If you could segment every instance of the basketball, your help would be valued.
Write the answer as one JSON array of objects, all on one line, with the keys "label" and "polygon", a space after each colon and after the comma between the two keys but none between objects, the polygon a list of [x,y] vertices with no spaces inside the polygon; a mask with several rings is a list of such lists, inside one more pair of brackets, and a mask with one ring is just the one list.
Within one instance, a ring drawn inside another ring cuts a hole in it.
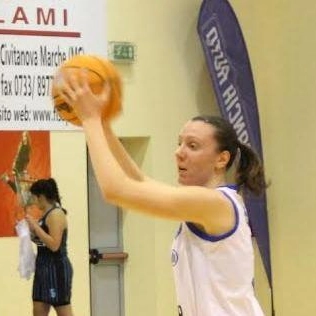
[{"label": "basketball", "polygon": [[81,69],[85,69],[87,72],[87,79],[92,92],[96,94],[100,93],[104,87],[104,83],[108,83],[110,86],[110,94],[107,106],[103,109],[102,118],[113,118],[121,112],[122,107],[121,103],[122,93],[121,81],[120,76],[114,65],[108,60],[99,56],[87,55],[77,55],[66,61],[60,66],[55,75],[52,86],[52,93],[53,103],[56,111],[62,119],[80,127],[82,124],[71,105],[66,102],[59,93],[58,87],[61,79],[64,73],[75,75],[79,75]]}]

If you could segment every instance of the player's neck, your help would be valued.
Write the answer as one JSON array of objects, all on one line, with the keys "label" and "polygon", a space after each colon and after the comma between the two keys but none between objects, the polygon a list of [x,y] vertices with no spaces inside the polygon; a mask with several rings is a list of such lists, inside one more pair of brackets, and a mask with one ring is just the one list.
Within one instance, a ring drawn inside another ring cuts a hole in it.
[{"label": "player's neck", "polygon": [[221,186],[225,186],[227,183],[225,175],[221,174],[214,174],[210,179],[208,183],[207,182],[207,187],[210,188],[214,189]]}]

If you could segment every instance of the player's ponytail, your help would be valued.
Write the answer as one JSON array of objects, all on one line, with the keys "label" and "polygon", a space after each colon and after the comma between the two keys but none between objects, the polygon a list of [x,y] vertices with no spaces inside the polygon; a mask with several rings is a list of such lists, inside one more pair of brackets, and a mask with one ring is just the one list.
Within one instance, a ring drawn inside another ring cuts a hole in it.
[{"label": "player's ponytail", "polygon": [[263,166],[261,161],[259,157],[253,150],[253,149],[246,145],[241,143],[238,140],[238,149],[240,152],[239,161],[237,162],[236,179],[236,183],[240,189],[246,189],[252,192],[257,195],[259,195],[266,188],[266,184],[264,174]]},{"label": "player's ponytail", "polygon": [[53,178],[49,178],[48,180],[47,178],[47,183],[49,187],[49,191],[48,189],[50,199],[56,202],[60,205],[61,205],[61,201],[59,193],[59,190],[56,182]]}]

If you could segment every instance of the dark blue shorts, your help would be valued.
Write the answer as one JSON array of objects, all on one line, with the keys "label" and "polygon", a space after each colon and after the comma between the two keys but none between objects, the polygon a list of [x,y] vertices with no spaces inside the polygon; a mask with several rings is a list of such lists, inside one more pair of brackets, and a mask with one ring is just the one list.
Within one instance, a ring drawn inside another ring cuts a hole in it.
[{"label": "dark blue shorts", "polygon": [[36,265],[34,278],[33,285],[33,296],[32,294],[33,301],[43,302],[50,305],[55,306],[61,306],[70,304],[71,299],[71,295],[73,271],[72,266],[67,256],[58,257],[54,257],[38,256],[36,260]]}]

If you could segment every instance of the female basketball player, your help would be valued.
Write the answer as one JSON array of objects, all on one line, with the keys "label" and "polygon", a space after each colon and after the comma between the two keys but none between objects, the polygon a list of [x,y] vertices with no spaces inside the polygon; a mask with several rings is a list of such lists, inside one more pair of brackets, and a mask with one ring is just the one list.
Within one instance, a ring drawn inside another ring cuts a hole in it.
[{"label": "female basketball player", "polygon": [[[186,123],[179,134],[179,144],[175,154],[178,167],[178,179],[181,186],[175,187],[156,181],[144,175],[124,150],[120,143],[111,130],[110,123],[101,119],[101,113],[108,98],[109,88],[105,87],[104,91],[99,95],[93,95],[85,79],[78,80],[74,77],[67,77],[60,90],[64,99],[70,104],[74,105],[76,111],[82,122],[93,166],[97,180],[106,200],[124,208],[172,220],[180,221],[181,225],[173,243],[172,256],[177,294],[179,315],[190,316],[262,316],[263,313],[255,297],[252,284],[254,273],[253,250],[246,212],[242,197],[238,194],[239,190],[246,189],[259,194],[265,187],[263,168],[257,155],[247,146],[240,143],[232,126],[221,118],[204,116],[195,117]],[[235,161],[237,165],[236,176],[236,186],[231,186],[226,183],[226,173]]]},{"label": "female basketball player", "polygon": [[52,305],[58,316],[72,316],[72,312],[70,302],[71,296],[72,274],[73,274],[72,267],[67,255],[67,225],[66,212],[60,205],[60,200],[58,188],[54,179],[40,179],[32,184],[30,190],[34,203],[43,211],[43,215],[37,223],[30,215],[26,217],[33,235],[33,240],[37,245],[37,254],[35,272],[33,287],[33,316],[47,316]]}]

